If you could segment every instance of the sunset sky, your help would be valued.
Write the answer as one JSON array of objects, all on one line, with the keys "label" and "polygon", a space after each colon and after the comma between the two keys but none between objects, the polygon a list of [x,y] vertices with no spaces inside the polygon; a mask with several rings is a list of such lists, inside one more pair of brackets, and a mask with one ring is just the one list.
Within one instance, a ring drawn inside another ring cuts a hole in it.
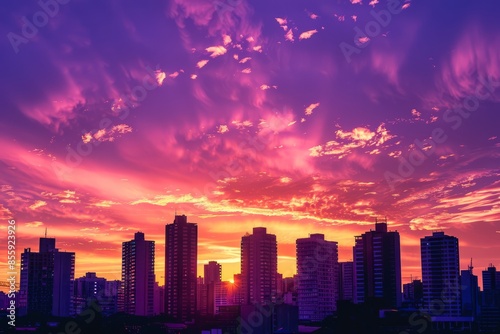
[{"label": "sunset sky", "polygon": [[104,1],[62,0],[60,5],[47,7],[48,15],[37,2],[4,1],[0,15],[0,223],[1,243],[0,271],[6,272],[6,220],[14,218],[17,223],[17,255],[30,246],[35,252],[46,228],[60,250],[76,252],[76,278],[91,270],[109,279],[121,279],[121,242],[131,240],[137,230],[156,242],[156,278],[163,285],[165,223],[173,223],[175,212],[198,224],[198,274],[209,260],[221,262],[226,281],[239,271],[241,236],[260,225],[278,237],[279,272],[286,277],[295,274],[295,240],[311,233],[324,233],[327,239],[339,242],[339,260],[351,260],[354,237],[374,227],[375,217],[387,217],[389,228],[401,232],[403,283],[421,275],[419,239],[439,229],[460,239],[461,270],[473,259],[476,275],[491,263],[500,268],[500,30],[498,1],[444,1],[328,0],[293,1],[243,0]]}]

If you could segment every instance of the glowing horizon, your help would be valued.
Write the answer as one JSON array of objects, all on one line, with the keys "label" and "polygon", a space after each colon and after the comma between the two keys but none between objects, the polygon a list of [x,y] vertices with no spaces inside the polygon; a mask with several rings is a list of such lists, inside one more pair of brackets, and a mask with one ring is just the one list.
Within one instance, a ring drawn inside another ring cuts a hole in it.
[{"label": "glowing horizon", "polygon": [[[162,284],[164,260],[164,225],[172,222],[176,211],[199,225],[198,272],[209,259],[222,263],[224,281],[239,272],[241,237],[255,226],[264,226],[278,238],[278,271],[288,278],[295,272],[295,240],[316,232],[339,244],[339,260],[351,260],[354,238],[373,227],[375,217],[387,217],[389,229],[400,231],[403,281],[421,276],[419,239],[439,229],[460,239],[461,268],[465,270],[472,257],[476,276],[491,263],[500,268],[500,138],[498,133],[500,93],[500,27],[496,18],[500,4],[418,1],[354,1],[270,4],[264,0],[229,2],[222,8],[203,0],[154,1],[148,5],[111,0],[94,4],[73,0],[61,6],[42,23],[35,19],[46,10],[37,3],[9,3],[0,15],[4,39],[0,46],[1,93],[0,136],[0,232],[6,235],[8,218],[17,220],[17,263],[24,248],[38,249],[38,239],[48,227],[49,236],[57,238],[57,248],[76,253],[76,278],[88,271],[109,279],[120,279],[121,243],[132,239],[139,230],[156,243],[156,278]],[[6,272],[5,256],[0,257],[0,271]],[[0,251],[7,254],[2,240]]]}]

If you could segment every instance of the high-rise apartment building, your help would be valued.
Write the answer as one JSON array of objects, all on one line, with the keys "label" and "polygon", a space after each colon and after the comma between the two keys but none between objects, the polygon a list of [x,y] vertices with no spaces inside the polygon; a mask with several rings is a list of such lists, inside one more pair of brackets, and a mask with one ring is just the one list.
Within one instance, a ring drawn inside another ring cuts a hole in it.
[{"label": "high-rise apartment building", "polygon": [[[452,236],[447,235],[443,232],[435,232],[430,236],[426,236],[420,240],[421,250],[422,278],[424,298],[423,299],[423,309],[428,311],[433,316],[442,316],[455,317],[461,315],[461,297],[459,259],[459,243],[457,238]],[[440,307],[439,314],[432,314],[436,308],[436,303],[439,303]]]},{"label": "high-rise apartment building", "polygon": [[206,284],[210,283],[221,282],[222,278],[222,266],[218,263],[215,261],[209,261],[209,263],[204,265],[204,283]]},{"label": "high-rise apartment building", "polygon": [[252,235],[248,234],[242,237],[241,244],[241,291],[242,305],[263,304],[273,302],[276,297],[277,287],[277,245],[276,236],[272,234],[268,234],[266,228],[262,227],[255,227]]},{"label": "high-rise apartment building", "polygon": [[156,283],[155,281],[154,292],[154,315],[158,315],[163,314],[165,313],[164,308],[165,304],[164,293],[164,286],[160,286],[157,281]]},{"label": "high-rise apartment building", "polygon": [[480,330],[484,332],[492,332],[500,330],[500,273],[492,263],[489,267],[482,271],[483,289],[481,293],[481,302],[480,309],[481,313],[479,317],[480,326]]},{"label": "high-rise apartment building", "polygon": [[365,280],[364,257],[364,253],[363,236],[355,236],[355,244],[353,248],[353,266],[354,284],[353,299],[356,304],[364,303],[365,299]]},{"label": "high-rise apartment building", "polygon": [[165,310],[167,314],[176,318],[180,321],[193,321],[197,310],[197,247],[198,231],[197,224],[189,223],[185,215],[176,215],[173,224],[166,224],[165,235]]},{"label": "high-rise apartment building", "polygon": [[354,288],[355,284],[354,269],[354,262],[339,262],[339,300],[354,301]]},{"label": "high-rise apartment building", "polygon": [[205,294],[206,296],[206,313],[212,315],[216,314],[216,302],[215,298],[217,291],[222,292],[221,288],[222,274],[222,266],[215,261],[209,261],[209,263],[204,266],[204,275],[202,289],[206,290]]},{"label": "high-rise apartment building", "polygon": [[121,298],[123,299],[120,303],[123,312],[130,314],[142,316],[152,316],[154,313],[154,294],[155,276],[154,272],[155,258],[155,242],[146,240],[143,232],[136,232],[133,240],[122,243],[122,289]]},{"label": "high-rise apartment building", "polygon": [[401,267],[400,244],[400,237],[398,231],[388,231],[386,221],[380,222],[376,221],[375,229],[365,233],[361,236],[355,237],[354,256],[355,295],[354,296],[355,302],[359,303],[371,301],[377,303],[378,306],[388,308],[400,307],[402,298],[401,291]]},{"label": "high-rise apartment building", "polygon": [[467,270],[462,270],[460,275],[461,293],[461,311],[463,316],[472,316],[476,318],[480,312],[479,301],[479,294],[480,292],[478,284],[478,278],[473,272],[472,259],[471,263]]},{"label": "high-rise apartment building", "polygon": [[20,313],[39,313],[45,315],[50,315],[66,317],[72,315],[73,311],[72,306],[72,300],[75,264],[75,253],[71,252],[62,252],[55,248],[55,238],[46,238],[40,238],[39,247],[39,253],[31,252],[30,248],[25,249],[21,256],[20,291],[19,295]]},{"label": "high-rise apartment building", "polygon": [[482,272],[483,285],[483,289],[484,291],[495,290],[500,290],[500,272],[496,270],[496,267],[491,264],[490,264],[488,268]]},{"label": "high-rise apartment building", "polygon": [[338,253],[338,243],[333,241],[326,241],[323,234],[312,234],[307,238],[297,239],[296,244],[297,271],[298,285],[298,300],[299,320],[320,321],[332,314],[336,309],[336,304],[339,298]]}]

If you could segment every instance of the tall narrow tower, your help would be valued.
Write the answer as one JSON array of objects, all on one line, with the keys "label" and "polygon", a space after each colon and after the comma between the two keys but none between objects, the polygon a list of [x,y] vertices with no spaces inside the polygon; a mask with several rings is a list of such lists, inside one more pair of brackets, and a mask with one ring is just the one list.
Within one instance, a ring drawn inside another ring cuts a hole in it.
[{"label": "tall narrow tower", "polygon": [[146,241],[143,232],[136,232],[133,240],[122,243],[122,279],[123,285],[121,306],[123,312],[141,316],[152,316],[154,313],[154,288],[155,278],[154,271],[155,245],[154,241]]},{"label": "tall narrow tower", "polygon": [[402,298],[401,291],[401,269],[400,246],[400,237],[398,231],[388,231],[387,225],[387,221],[380,222],[376,221],[375,229],[355,238],[354,257],[355,283],[355,301],[359,303],[362,302],[375,301],[380,307],[400,307]]},{"label": "tall narrow tower", "polygon": [[472,258],[467,270],[462,270],[460,275],[461,297],[461,314],[464,316],[472,316],[476,317],[479,312],[479,293],[478,278],[473,272]]},{"label": "tall narrow tower", "polygon": [[298,288],[298,297],[299,319],[311,321],[321,321],[335,311],[339,297],[338,254],[338,243],[333,241],[326,241],[323,234],[311,234],[309,238],[296,239],[297,276]]},{"label": "tall narrow tower", "polygon": [[72,315],[71,297],[73,293],[75,262],[75,253],[71,252],[62,252],[55,248],[56,238],[46,238],[40,238],[39,247],[39,253],[31,252],[30,248],[25,249],[21,256],[21,280],[19,297],[20,313],[38,313],[46,315],[63,316],[68,316]]},{"label": "tall narrow tower", "polygon": [[421,248],[422,278],[424,293],[424,304],[423,308],[430,311],[436,308],[435,301],[443,301],[439,316],[461,316],[461,298],[459,258],[459,245],[457,237],[447,235],[443,232],[435,232],[430,236],[426,236],[420,240]]},{"label": "tall narrow tower", "polygon": [[165,310],[167,314],[176,318],[180,321],[193,321],[196,313],[197,279],[197,224],[188,223],[186,215],[175,215],[174,223],[166,225],[165,240]]},{"label": "tall narrow tower", "polygon": [[254,227],[252,235],[246,235],[242,237],[241,244],[241,281],[242,303],[244,305],[258,304],[262,305],[273,301],[276,296],[277,288],[277,246],[276,235],[267,233],[265,227]]}]

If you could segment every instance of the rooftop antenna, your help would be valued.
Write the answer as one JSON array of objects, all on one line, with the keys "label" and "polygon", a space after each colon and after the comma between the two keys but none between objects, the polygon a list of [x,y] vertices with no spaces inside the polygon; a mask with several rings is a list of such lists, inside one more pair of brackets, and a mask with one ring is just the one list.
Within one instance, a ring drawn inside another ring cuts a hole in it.
[{"label": "rooftop antenna", "polygon": [[472,260],[472,256],[471,259],[470,263],[469,268],[468,268],[471,274],[472,274],[473,269]]},{"label": "rooftop antenna", "polygon": [[47,228],[45,228],[45,238],[47,238]]}]

